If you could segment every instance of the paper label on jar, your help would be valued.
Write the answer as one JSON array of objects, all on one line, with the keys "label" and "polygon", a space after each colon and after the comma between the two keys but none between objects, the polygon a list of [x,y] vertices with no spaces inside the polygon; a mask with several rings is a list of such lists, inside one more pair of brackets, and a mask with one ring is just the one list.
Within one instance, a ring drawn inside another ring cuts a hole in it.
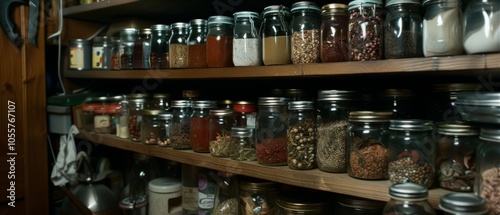
[{"label": "paper label on jar", "polygon": [[110,126],[110,116],[106,115],[99,115],[94,117],[94,126],[96,129],[101,128],[106,128]]},{"label": "paper label on jar", "polygon": [[102,57],[104,53],[104,48],[102,47],[93,47],[92,50],[92,68],[103,68],[103,59]]},{"label": "paper label on jar", "polygon": [[182,208],[185,210],[192,210],[196,211],[198,208],[198,188],[196,187],[187,187],[183,186],[182,189]]},{"label": "paper label on jar", "polygon": [[70,68],[75,69],[83,69],[84,67],[84,51],[82,47],[71,47],[70,50]]}]

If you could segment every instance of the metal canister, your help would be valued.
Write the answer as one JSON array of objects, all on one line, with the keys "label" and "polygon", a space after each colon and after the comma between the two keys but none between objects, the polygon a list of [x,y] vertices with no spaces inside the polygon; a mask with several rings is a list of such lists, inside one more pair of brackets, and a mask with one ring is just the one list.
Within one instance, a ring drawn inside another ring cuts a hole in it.
[{"label": "metal canister", "polygon": [[91,62],[92,64],[91,55],[91,49],[89,41],[82,39],[77,39],[69,41],[69,68],[71,69],[82,70],[91,69]]}]

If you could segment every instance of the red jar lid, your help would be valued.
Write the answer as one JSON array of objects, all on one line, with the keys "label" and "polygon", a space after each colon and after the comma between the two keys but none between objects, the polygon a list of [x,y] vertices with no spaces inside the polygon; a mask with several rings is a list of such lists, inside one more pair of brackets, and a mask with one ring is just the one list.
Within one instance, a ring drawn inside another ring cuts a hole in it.
[{"label": "red jar lid", "polygon": [[82,110],[86,112],[91,112],[97,109],[100,109],[102,105],[101,104],[89,103],[87,104],[82,104]]}]

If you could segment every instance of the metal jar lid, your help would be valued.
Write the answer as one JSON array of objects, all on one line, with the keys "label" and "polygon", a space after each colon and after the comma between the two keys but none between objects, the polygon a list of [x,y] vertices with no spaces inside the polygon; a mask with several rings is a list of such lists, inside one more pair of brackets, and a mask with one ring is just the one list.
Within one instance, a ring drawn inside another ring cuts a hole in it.
[{"label": "metal jar lid", "polygon": [[180,29],[187,29],[189,28],[189,24],[188,23],[180,22],[175,22],[177,23],[172,23],[171,25],[171,29],[175,29],[173,28]]},{"label": "metal jar lid", "polygon": [[157,94],[153,94],[153,98],[168,98],[171,96],[169,94],[165,93],[155,93]]},{"label": "metal jar lid", "polygon": [[168,31],[170,30],[170,26],[169,25],[161,24],[156,24],[154,25],[153,25],[150,27],[152,31]]},{"label": "metal jar lid", "polygon": [[331,90],[322,90],[318,91],[318,96],[317,100],[320,101],[336,101],[347,100],[351,100],[355,99],[355,98],[360,95],[357,92],[353,91],[332,90]]},{"label": "metal jar lid", "polygon": [[316,5],[316,3],[308,1],[299,1],[301,2],[297,2],[293,4],[292,3],[291,10],[292,14],[294,11],[301,10],[305,10],[321,12],[321,11],[320,7]]},{"label": "metal jar lid", "polygon": [[284,97],[259,97],[258,100],[258,105],[261,106],[283,106],[287,105],[288,99]]},{"label": "metal jar lid", "polygon": [[255,178],[243,177],[239,182],[239,184],[240,188],[244,190],[257,192],[262,191],[266,191],[277,190],[278,188],[278,184],[272,181],[269,181]]},{"label": "metal jar lid", "polygon": [[348,5],[348,10],[351,10],[360,7],[371,7],[375,6],[378,7],[382,7],[383,3],[381,0],[352,0]]},{"label": "metal jar lid", "polygon": [[365,111],[354,111],[349,113],[349,121],[354,122],[389,122],[392,116],[392,112],[383,112]]},{"label": "metal jar lid", "polygon": [[433,127],[432,121],[428,120],[412,119],[405,120],[407,119],[403,120],[390,120],[390,124],[389,128],[390,130],[409,131],[426,131],[431,130],[433,129],[432,125]]},{"label": "metal jar lid", "polygon": [[142,93],[138,93],[136,94],[129,94],[130,99],[144,99],[149,98],[149,94]]},{"label": "metal jar lid", "polygon": [[160,120],[167,121],[172,119],[172,113],[159,113],[158,115],[158,119]]},{"label": "metal jar lid", "polygon": [[234,114],[234,111],[230,109],[218,109],[214,110],[210,110],[209,113],[210,116],[225,116]]},{"label": "metal jar lid", "polygon": [[479,135],[479,131],[478,127],[463,121],[457,121],[453,122],[442,122],[437,124],[437,130],[439,134],[449,135],[458,136],[477,136]]},{"label": "metal jar lid", "polygon": [[136,210],[140,208],[144,208],[148,203],[146,196],[136,196],[134,200],[131,200],[130,197],[127,197],[121,200],[119,206],[121,209],[126,210]]},{"label": "metal jar lid", "polygon": [[328,206],[328,202],[322,201],[317,197],[309,195],[302,193],[295,193],[291,194],[289,193],[279,195],[276,200],[276,205],[277,205],[285,210],[289,211],[309,213],[314,213],[323,212]]},{"label": "metal jar lid", "polygon": [[460,0],[423,0],[423,1],[422,5],[426,6],[431,4],[442,3],[459,3]]},{"label": "metal jar lid", "polygon": [[387,203],[383,201],[379,201],[362,198],[354,196],[340,195],[339,195],[335,197],[335,198],[338,204],[351,208],[366,210],[383,210],[383,209]]},{"label": "metal jar lid", "polygon": [[488,141],[492,141],[495,142],[500,143],[500,129],[496,128],[484,127],[480,129],[480,139]]},{"label": "metal jar lid", "polygon": [[166,111],[162,110],[156,110],[146,109],[142,109],[144,110],[140,110],[139,114],[141,115],[152,116],[156,116],[160,114],[160,113],[164,113]]},{"label": "metal jar lid", "polygon": [[260,14],[256,12],[248,11],[241,11],[239,12],[235,12],[233,15],[234,19],[243,18],[260,19]]},{"label": "metal jar lid", "polygon": [[231,136],[238,137],[252,137],[254,132],[254,128],[253,127],[243,126],[233,126],[231,129]]},{"label": "metal jar lid", "polygon": [[210,25],[219,24],[223,24],[234,25],[234,19],[231,17],[219,15],[217,16],[210,16],[208,19],[208,23],[209,27]]},{"label": "metal jar lid", "polygon": [[409,199],[423,199],[427,198],[428,194],[428,190],[426,187],[413,183],[403,183],[399,184],[394,184],[389,187],[389,194],[391,197]]},{"label": "metal jar lid", "polygon": [[69,43],[69,45],[89,45],[90,43],[90,41],[82,39],[73,39],[75,40],[70,40]]},{"label": "metal jar lid", "polygon": [[212,100],[197,100],[193,102],[193,108],[201,108],[199,109],[206,108],[217,108],[217,102]]},{"label": "metal jar lid", "polygon": [[199,26],[207,26],[208,23],[207,20],[203,19],[193,19],[189,21],[190,28],[192,26],[198,25]]},{"label": "metal jar lid", "polygon": [[400,4],[410,4],[421,5],[421,1],[419,0],[387,0],[386,5],[386,7],[393,5]]},{"label": "metal jar lid", "polygon": [[500,93],[477,92],[476,92],[459,92],[457,96],[456,104],[472,106],[483,106],[492,107],[490,106],[496,107],[500,107]]},{"label": "metal jar lid", "polygon": [[347,11],[347,6],[346,4],[334,3],[330,3],[332,4],[327,4],[323,6],[322,5],[321,11],[322,9],[322,14],[326,14],[325,15],[333,13],[346,13]]},{"label": "metal jar lid", "polygon": [[135,28],[125,28],[120,30],[120,38],[123,40],[128,40],[126,41],[134,40],[136,39],[139,33],[139,30]]},{"label": "metal jar lid", "polygon": [[474,194],[470,193],[452,193],[444,195],[440,199],[439,208],[448,213],[454,214],[473,215],[483,215],[487,214],[488,210],[484,199]]},{"label": "metal jar lid", "polygon": [[191,100],[175,100],[171,102],[171,107],[175,108],[179,108],[192,107],[193,101]]},{"label": "metal jar lid", "polygon": [[280,13],[280,14],[285,16],[286,17],[291,15],[290,10],[288,7],[281,5],[272,5],[265,7],[262,13],[263,18],[264,17],[269,14]]},{"label": "metal jar lid", "polygon": [[292,101],[288,103],[288,109],[291,110],[313,110],[314,108],[314,103],[311,101]]}]

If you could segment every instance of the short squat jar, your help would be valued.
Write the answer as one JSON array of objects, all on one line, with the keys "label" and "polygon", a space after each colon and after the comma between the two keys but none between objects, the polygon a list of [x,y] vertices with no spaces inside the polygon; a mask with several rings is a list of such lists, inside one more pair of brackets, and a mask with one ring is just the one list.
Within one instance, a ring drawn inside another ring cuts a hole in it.
[{"label": "short squat jar", "polygon": [[193,113],[192,102],[191,100],[174,100],[171,105],[172,109],[171,144],[172,149],[191,149],[190,140],[190,119]]},{"label": "short squat jar", "polygon": [[288,138],[287,144],[288,154],[287,159],[288,165],[291,169],[300,170],[312,169],[316,167],[316,145],[317,135],[315,117],[315,109],[312,101],[293,101],[288,103],[288,127],[287,134]]},{"label": "short squat jar", "polygon": [[232,160],[241,161],[256,161],[255,143],[254,132],[254,128],[245,126],[233,126],[231,129],[231,142],[229,156]]},{"label": "short squat jar", "polygon": [[348,6],[349,14],[349,28],[348,39],[349,47],[348,45],[349,60],[352,61],[378,60],[383,58],[383,25],[384,21],[382,15],[382,0],[355,0],[350,2]]},{"label": "short squat jar", "polygon": [[239,196],[241,215],[268,214],[272,214],[271,212],[275,210],[276,206],[276,199],[280,192],[278,186],[275,182],[262,180],[253,178],[242,178],[239,182],[239,187],[240,189]]},{"label": "short squat jar", "polygon": [[347,142],[347,151],[346,155],[347,171],[350,177],[362,179],[387,179],[388,159],[388,149],[387,142],[389,131],[389,121],[393,113],[388,112],[354,111],[349,113],[349,122]]},{"label": "short squat jar", "polygon": [[422,22],[421,5],[420,0],[388,0],[385,7],[386,7],[387,14],[384,23],[384,50],[385,58],[389,59],[402,58],[419,57],[423,56],[422,43]]},{"label": "short squat jar", "polygon": [[225,16],[211,16],[208,20],[208,29],[206,47],[206,62],[208,67],[233,67],[233,54],[234,20],[233,18]]},{"label": "short squat jar", "polygon": [[347,50],[348,52],[348,25],[349,17],[347,11],[347,5],[334,3],[325,5],[322,8],[321,35],[321,43],[320,52],[321,62],[325,63],[330,62],[341,62],[348,60]]},{"label": "short squat jar", "polygon": [[230,147],[231,137],[230,135],[232,126],[234,126],[236,122],[235,118],[235,114],[233,110],[229,109],[217,109],[215,110],[210,110],[209,113],[208,131],[209,149],[211,155],[217,157],[229,157],[230,151]]},{"label": "short squat jar", "polygon": [[440,198],[439,208],[442,210],[444,215],[487,215],[488,211],[484,199],[472,193],[450,193],[445,195]]},{"label": "short squat jar", "polygon": [[496,52],[500,52],[500,26],[499,22],[500,18],[500,5],[498,1],[492,0],[473,0],[468,2],[463,17],[463,43],[466,54],[472,54]]},{"label": "short squat jar", "polygon": [[261,43],[260,32],[259,32],[261,24],[260,14],[255,12],[244,11],[234,13],[235,24],[234,28],[233,51],[233,55],[232,57],[234,66],[258,66],[262,65]]},{"label": "short squat jar", "polygon": [[271,65],[290,64],[291,62],[290,30],[289,24],[291,15],[289,8],[281,5],[272,5],[265,8],[262,13],[263,20],[261,32],[262,34],[262,59],[264,65]]},{"label": "short squat jar", "polygon": [[389,194],[391,198],[384,208],[383,215],[413,215],[417,214],[422,215],[435,215],[436,213],[428,201],[428,190],[426,187],[413,183],[402,183],[400,184],[394,184],[390,186],[389,190]]},{"label": "short squat jar", "polygon": [[484,199],[490,214],[500,214],[500,183],[499,179],[500,171],[500,129],[496,128],[481,128],[480,134],[480,138],[482,141],[478,147],[476,155],[477,159],[477,171],[474,189],[474,193]]},{"label": "short squat jar", "polygon": [[431,187],[433,184],[435,176],[434,164],[436,153],[436,149],[435,144],[432,138],[432,121],[414,119],[416,120],[390,120],[390,131],[388,143],[389,153],[388,162],[389,160],[388,175],[391,183],[394,184],[410,182],[426,187]]},{"label": "short squat jar", "polygon": [[321,10],[314,2],[304,1],[293,3],[291,10],[292,15],[291,24],[292,35],[291,44],[292,44],[291,51],[291,55],[292,63],[294,64],[315,63],[320,62],[320,36],[321,14]]}]

